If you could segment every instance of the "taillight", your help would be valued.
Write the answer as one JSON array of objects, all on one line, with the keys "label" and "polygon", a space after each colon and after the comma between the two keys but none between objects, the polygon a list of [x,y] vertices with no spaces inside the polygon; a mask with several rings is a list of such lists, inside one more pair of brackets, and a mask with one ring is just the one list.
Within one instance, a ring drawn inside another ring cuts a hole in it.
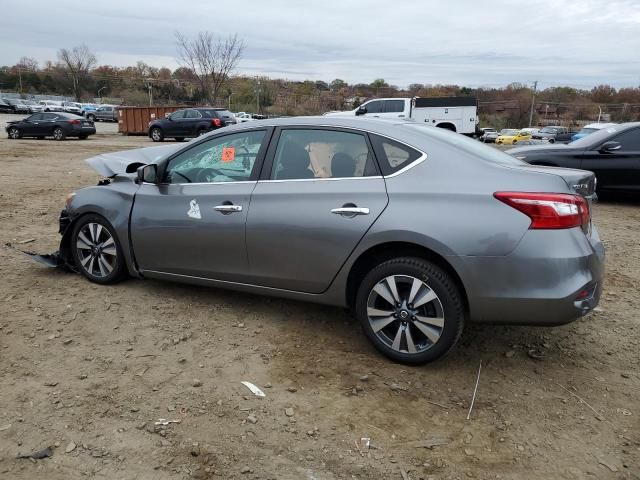
[{"label": "taillight", "polygon": [[586,226],[590,219],[589,205],[585,198],[579,195],[548,193],[504,192],[495,192],[494,197],[528,216],[531,220],[530,229],[563,229]]},{"label": "taillight", "polygon": [[212,125],[216,127],[221,127],[222,125],[222,123],[220,119],[216,118],[214,119],[212,119]]},{"label": "taillight", "polygon": [[81,124],[81,121],[77,119],[70,119],[72,120],[68,120],[68,123],[72,124],[76,124],[77,125]]}]

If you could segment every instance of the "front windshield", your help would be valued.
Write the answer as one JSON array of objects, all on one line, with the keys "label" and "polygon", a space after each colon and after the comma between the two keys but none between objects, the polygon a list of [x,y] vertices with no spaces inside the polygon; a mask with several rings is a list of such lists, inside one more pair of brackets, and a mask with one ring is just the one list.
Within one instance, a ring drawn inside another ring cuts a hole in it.
[{"label": "front windshield", "polygon": [[[449,144],[462,150],[476,158],[492,163],[509,166],[522,166],[528,164],[516,158],[497,149],[460,134],[452,133],[443,129],[419,124],[408,124],[407,126],[426,133],[424,129],[428,129],[429,137],[435,137]],[[516,129],[511,131],[517,132]]]},{"label": "front windshield", "polygon": [[540,133],[556,133],[557,131],[557,129],[553,127],[545,127],[540,130]]},{"label": "front windshield", "polygon": [[623,130],[618,126],[613,126],[607,128],[601,129],[597,131],[574,141],[570,142],[571,146],[582,148],[589,148],[593,145],[598,145],[603,142],[609,137],[614,134]]},{"label": "front windshield", "polygon": [[518,130],[512,129],[504,129],[500,131],[500,135],[507,136],[514,136],[518,134]]}]

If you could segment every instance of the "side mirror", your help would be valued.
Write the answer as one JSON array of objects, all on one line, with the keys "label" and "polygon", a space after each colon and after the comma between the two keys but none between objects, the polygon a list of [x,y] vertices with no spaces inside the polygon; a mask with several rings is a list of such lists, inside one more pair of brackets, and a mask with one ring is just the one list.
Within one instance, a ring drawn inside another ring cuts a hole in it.
[{"label": "side mirror", "polygon": [[367,113],[367,110],[365,106],[360,106],[356,111],[356,115],[362,115]]},{"label": "side mirror", "polygon": [[136,182],[138,184],[146,183],[150,183],[154,184],[158,183],[157,174],[157,164],[149,164],[138,167],[136,171],[137,175]]},{"label": "side mirror", "polygon": [[602,144],[598,150],[599,152],[604,153],[612,152],[620,149],[622,145],[618,142],[614,141],[608,141],[603,144]]}]

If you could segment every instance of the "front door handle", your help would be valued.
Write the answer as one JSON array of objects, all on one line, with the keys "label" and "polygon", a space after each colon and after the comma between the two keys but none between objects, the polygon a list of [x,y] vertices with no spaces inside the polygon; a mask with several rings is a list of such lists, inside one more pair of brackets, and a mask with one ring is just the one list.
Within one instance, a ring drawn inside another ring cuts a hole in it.
[{"label": "front door handle", "polygon": [[214,207],[214,211],[215,210],[224,214],[228,214],[242,211],[242,206],[238,205],[228,204],[222,204],[224,205],[219,205]]},{"label": "front door handle", "polygon": [[331,210],[331,213],[348,216],[363,215],[368,215],[370,212],[369,208],[363,207],[343,207],[339,208],[335,208]]}]

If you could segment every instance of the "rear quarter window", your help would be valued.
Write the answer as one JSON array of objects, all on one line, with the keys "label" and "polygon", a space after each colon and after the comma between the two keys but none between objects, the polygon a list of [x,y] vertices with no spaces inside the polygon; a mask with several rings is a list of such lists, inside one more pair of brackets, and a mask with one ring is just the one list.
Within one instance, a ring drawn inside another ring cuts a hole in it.
[{"label": "rear quarter window", "polygon": [[389,175],[394,173],[409,165],[422,156],[421,152],[406,145],[391,139],[377,135],[373,134],[370,135],[376,156],[378,159],[383,175]]}]

